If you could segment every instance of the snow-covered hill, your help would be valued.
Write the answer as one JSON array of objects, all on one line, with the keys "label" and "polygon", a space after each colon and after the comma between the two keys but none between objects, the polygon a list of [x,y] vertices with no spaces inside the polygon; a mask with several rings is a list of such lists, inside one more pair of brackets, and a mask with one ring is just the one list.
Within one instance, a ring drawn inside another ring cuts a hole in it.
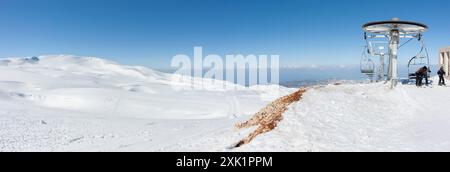
[{"label": "snow-covered hill", "polygon": [[[250,89],[228,83],[240,89],[224,89],[222,81],[217,81],[215,85],[207,85],[202,89],[179,91],[173,88],[191,87],[190,83],[179,81],[179,76],[161,73],[144,67],[134,66],[123,66],[113,62],[93,57],[81,57],[62,55],[55,56],[41,56],[37,59],[25,58],[0,59],[0,151],[30,151],[83,150],[103,151],[112,150],[119,151],[131,144],[142,142],[146,144],[144,148],[138,147],[133,149],[148,151],[158,151],[169,145],[182,142],[184,137],[190,137],[218,129],[231,128],[238,118],[245,118],[252,114],[278,96],[272,93],[274,88],[269,86],[257,87]],[[290,89],[283,88],[284,92],[288,93]]]},{"label": "snow-covered hill", "polygon": [[239,148],[228,148],[247,135],[253,129],[239,131],[234,128],[234,124],[244,121],[280,95],[274,93],[279,91],[283,96],[296,90],[269,86],[256,86],[251,88],[229,89],[222,88],[223,83],[218,82],[214,85],[205,85],[205,89],[177,91],[172,86],[183,86],[190,87],[189,83],[178,81],[176,75],[161,73],[144,67],[124,66],[98,58],[69,56],[40,56],[38,60],[19,58],[0,59],[0,151],[450,151],[450,136],[447,132],[450,127],[450,117],[447,112],[450,99],[450,89],[443,87],[418,88],[410,85],[402,85],[392,91],[382,84],[348,84],[319,86],[308,88],[301,101],[291,105],[276,129],[258,137],[252,142]]}]

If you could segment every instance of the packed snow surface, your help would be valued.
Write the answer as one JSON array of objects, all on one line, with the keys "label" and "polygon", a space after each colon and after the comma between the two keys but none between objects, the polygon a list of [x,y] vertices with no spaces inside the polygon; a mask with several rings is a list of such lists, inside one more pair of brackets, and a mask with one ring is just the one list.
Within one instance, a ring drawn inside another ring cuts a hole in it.
[{"label": "packed snow surface", "polygon": [[301,101],[291,105],[276,129],[258,137],[248,145],[233,149],[229,148],[253,130],[234,130],[234,124],[248,119],[266,105],[277,98],[295,91],[295,89],[273,86],[255,86],[247,88],[222,81],[202,82],[197,78],[190,78],[188,82],[180,80],[181,76],[163,73],[139,66],[126,66],[98,58],[57,55],[55,56],[39,56],[39,60],[27,58],[16,58],[0,59],[0,151],[450,151],[450,116],[448,110],[450,99],[450,88],[434,86],[419,88],[409,85],[401,85],[393,90],[381,83],[370,84],[354,83],[350,84],[317,86],[308,88]]}]

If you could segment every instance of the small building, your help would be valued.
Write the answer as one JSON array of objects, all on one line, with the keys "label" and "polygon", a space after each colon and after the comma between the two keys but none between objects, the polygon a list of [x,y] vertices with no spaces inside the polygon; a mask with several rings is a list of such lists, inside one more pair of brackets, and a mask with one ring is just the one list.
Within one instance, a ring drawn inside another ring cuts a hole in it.
[{"label": "small building", "polygon": [[448,48],[444,48],[440,49],[439,58],[439,67],[444,67],[445,72],[447,77],[450,76],[449,74],[450,68],[450,47],[446,47]]}]

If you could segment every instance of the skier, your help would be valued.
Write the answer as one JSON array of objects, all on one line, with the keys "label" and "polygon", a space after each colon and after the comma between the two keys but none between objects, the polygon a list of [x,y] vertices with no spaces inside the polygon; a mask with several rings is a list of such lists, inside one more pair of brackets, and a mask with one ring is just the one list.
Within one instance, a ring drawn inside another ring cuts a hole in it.
[{"label": "skier", "polygon": [[428,85],[428,75],[429,69],[425,66],[416,71],[415,76],[416,74],[416,86],[422,86],[422,83],[424,77],[426,81],[426,85]]},{"label": "skier", "polygon": [[443,67],[441,67],[439,71],[437,73],[439,76],[439,84],[440,86],[445,85],[443,86],[447,85],[445,83],[444,75],[446,74]]},{"label": "skier", "polygon": [[416,86],[421,86],[421,80],[422,82],[421,73],[421,69],[420,69],[415,72]]}]

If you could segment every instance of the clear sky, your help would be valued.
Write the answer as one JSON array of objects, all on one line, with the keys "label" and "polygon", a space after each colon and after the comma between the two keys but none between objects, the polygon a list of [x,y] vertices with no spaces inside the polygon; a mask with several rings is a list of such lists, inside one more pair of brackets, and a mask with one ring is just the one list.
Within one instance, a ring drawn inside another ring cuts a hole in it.
[{"label": "clear sky", "polygon": [[438,48],[450,45],[450,0],[373,0],[369,1],[357,0],[0,0],[0,57],[17,57],[50,54],[71,54],[83,56],[94,56],[111,59],[125,64],[142,65],[157,68],[165,68],[169,66],[171,58],[177,54],[193,54],[193,46],[203,46],[205,54],[212,53],[221,55],[232,54],[279,54],[283,65],[325,65],[358,64],[363,44],[361,25],[367,22],[377,20],[388,20],[395,16],[405,20],[419,21],[428,24],[430,28],[425,37],[433,62],[437,61]]}]

